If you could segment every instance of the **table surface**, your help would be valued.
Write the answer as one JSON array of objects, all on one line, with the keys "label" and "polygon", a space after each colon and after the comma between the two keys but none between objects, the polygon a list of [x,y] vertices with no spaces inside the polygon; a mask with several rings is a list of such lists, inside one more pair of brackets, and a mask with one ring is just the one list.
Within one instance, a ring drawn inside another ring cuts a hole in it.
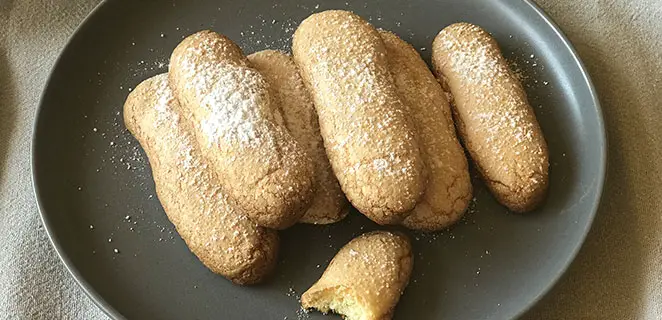
[{"label": "table surface", "polygon": [[[526,315],[523,319],[662,319],[662,196],[662,148],[662,126],[658,125],[662,111],[662,0],[596,0],[592,1],[538,0],[539,4],[554,18],[576,47],[590,72],[601,99],[609,138],[609,169],[602,203],[593,228],[579,255],[567,273],[548,295]],[[39,217],[32,189],[29,157],[32,127],[39,96],[56,57],[77,25],[97,4],[99,0],[23,0],[0,0],[0,69],[0,319],[108,319],[76,285],[51,247]]]}]

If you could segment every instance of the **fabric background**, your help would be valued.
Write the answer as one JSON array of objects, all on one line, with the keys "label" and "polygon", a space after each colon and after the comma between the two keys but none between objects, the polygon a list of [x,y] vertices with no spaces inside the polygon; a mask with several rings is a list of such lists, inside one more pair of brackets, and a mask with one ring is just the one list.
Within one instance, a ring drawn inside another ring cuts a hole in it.
[{"label": "fabric background", "polygon": [[[648,0],[538,0],[539,4],[555,19],[577,48],[591,74],[601,98],[609,136],[609,172],[601,208],[594,226],[577,259],[560,282],[524,319],[662,319],[662,196],[662,118],[662,1]],[[107,319],[101,311],[82,293],[55,254],[41,224],[32,190],[29,159],[32,125],[39,97],[49,71],[57,55],[74,29],[99,0],[0,0],[0,319]]]}]

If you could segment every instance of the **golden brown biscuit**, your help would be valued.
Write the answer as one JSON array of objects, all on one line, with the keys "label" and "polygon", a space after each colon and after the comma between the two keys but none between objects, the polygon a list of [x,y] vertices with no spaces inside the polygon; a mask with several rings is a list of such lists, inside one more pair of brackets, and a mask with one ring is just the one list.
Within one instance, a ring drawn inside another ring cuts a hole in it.
[{"label": "golden brown biscuit", "polygon": [[231,203],[220,189],[216,173],[207,166],[194,139],[189,122],[184,120],[183,114],[168,85],[167,75],[163,74],[144,81],[129,95],[124,106],[124,117],[125,125],[140,143],[147,155],[150,163],[158,197],[168,217],[190,249],[200,260],[208,268],[238,284],[250,284],[262,281],[275,266],[278,249],[278,236],[276,231],[260,227],[250,220]]},{"label": "golden brown biscuit", "polygon": [[403,225],[409,228],[426,231],[435,231],[445,228],[459,220],[467,208],[472,195],[472,190],[467,161],[463,150],[457,139],[449,105],[445,94],[426,64],[414,48],[396,35],[380,29],[380,34],[386,46],[391,72],[403,102],[408,106],[417,128],[421,150],[429,175],[429,182],[423,199],[417,204],[412,213],[403,221]]},{"label": "golden brown biscuit", "polygon": [[348,214],[348,202],[333,172],[325,151],[319,128],[318,118],[310,95],[304,86],[303,82],[295,64],[289,55],[283,52],[274,50],[264,50],[250,55],[247,57],[253,67],[263,75],[270,87],[274,97],[279,101],[284,123],[294,137],[306,150],[313,159],[318,185],[316,193],[311,205],[301,219],[299,223],[326,224],[333,223],[341,220]]},{"label": "golden brown biscuit", "polygon": [[344,192],[355,207],[372,220],[380,224],[398,224],[410,213],[425,191],[426,175],[414,128],[407,118],[407,111],[399,97],[389,71],[386,50],[377,30],[358,16],[347,11],[333,10],[314,14],[303,21],[294,34],[293,43],[293,55],[306,85],[313,97],[318,114],[322,136],[331,164]]},{"label": "golden brown biscuit", "polygon": [[364,234],[354,239],[344,246],[333,259],[319,280],[301,296],[302,307],[306,309],[314,308],[324,313],[331,311],[344,315],[346,320],[384,320],[391,319],[393,312],[398,301],[408,283],[413,266],[412,249],[409,239],[404,234],[396,234],[384,231],[377,231]]},{"label": "golden brown biscuit", "polygon": [[183,108],[190,112],[196,125],[194,129],[201,151],[215,169],[226,193],[231,196],[249,217],[261,226],[279,229],[287,228],[299,220],[312,200],[315,189],[313,162],[284,126],[276,121],[274,114],[274,102],[268,91],[268,86],[262,75],[251,67],[238,46],[224,36],[210,31],[201,31],[186,38],[175,48],[170,61],[170,83]]},{"label": "golden brown biscuit", "polygon": [[456,124],[466,147],[491,191],[500,202],[515,212],[524,212],[532,210],[544,199],[548,185],[548,150],[543,134],[520,82],[511,71],[496,42],[487,32],[477,26],[466,23],[456,23],[444,29],[438,34],[433,43],[432,60],[435,73],[444,86],[448,87],[454,99],[453,107]]}]

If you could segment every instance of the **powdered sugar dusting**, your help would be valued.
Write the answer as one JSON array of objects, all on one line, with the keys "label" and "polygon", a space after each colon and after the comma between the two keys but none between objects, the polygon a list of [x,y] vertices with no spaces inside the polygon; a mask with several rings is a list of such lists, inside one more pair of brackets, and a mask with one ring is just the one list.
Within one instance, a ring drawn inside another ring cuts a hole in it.
[{"label": "powdered sugar dusting", "polygon": [[171,91],[168,87],[167,81],[161,81],[158,85],[154,94],[158,96],[158,100],[154,108],[157,112],[157,125],[167,124],[175,128],[177,127],[179,121],[179,117],[177,114],[173,113],[169,106],[175,99]]},{"label": "powdered sugar dusting", "polygon": [[382,158],[378,159],[373,160],[373,166],[376,170],[381,171],[385,170],[387,168],[388,164],[387,160]]},{"label": "powdered sugar dusting", "polygon": [[482,31],[479,27],[472,25],[466,25],[463,31],[458,33],[456,37],[452,36],[456,34],[449,33],[450,36],[442,44],[450,54],[449,58],[449,62],[456,71],[465,75],[464,80],[470,84],[477,84],[487,86],[493,85],[494,81],[498,79],[500,80],[510,73],[506,64],[499,63],[499,59],[495,54],[488,39],[481,37],[475,37],[470,41],[462,41],[463,32],[475,32]]},{"label": "powdered sugar dusting", "polygon": [[185,65],[190,81],[188,85],[192,87],[202,99],[200,105],[208,111],[208,116],[200,121],[200,127],[211,145],[221,139],[229,141],[238,141],[246,145],[259,137],[255,124],[262,118],[255,106],[269,104],[269,96],[251,88],[265,87],[263,80],[256,71],[243,66],[228,64],[196,63],[185,59]]},{"label": "powdered sugar dusting", "polygon": [[221,139],[230,142],[238,142],[242,145],[248,145],[262,138],[267,138],[271,135],[268,130],[264,130],[258,123],[274,116],[260,107],[271,105],[270,97],[265,90],[267,85],[261,75],[255,70],[249,67],[244,63],[224,63],[212,58],[207,60],[199,57],[213,53],[213,46],[218,46],[218,40],[211,37],[205,37],[199,47],[188,48],[189,54],[186,54],[182,64],[187,80],[186,85],[188,89],[192,89],[198,97],[202,97],[199,106],[207,111],[207,115],[200,120],[200,129],[207,139],[210,145],[216,143]]},{"label": "powdered sugar dusting", "polygon": [[172,110],[171,104],[175,102],[175,98],[172,91],[169,87],[166,75],[161,75],[156,78],[163,81],[157,81],[154,94],[158,97],[154,109],[156,112],[156,121],[155,126],[168,126],[172,129],[167,131],[168,135],[163,139],[169,139],[173,141],[180,141],[177,155],[175,155],[184,169],[188,169],[201,166],[198,160],[193,157],[192,152],[192,145],[193,141],[185,135],[181,135],[180,118],[178,114]]}]

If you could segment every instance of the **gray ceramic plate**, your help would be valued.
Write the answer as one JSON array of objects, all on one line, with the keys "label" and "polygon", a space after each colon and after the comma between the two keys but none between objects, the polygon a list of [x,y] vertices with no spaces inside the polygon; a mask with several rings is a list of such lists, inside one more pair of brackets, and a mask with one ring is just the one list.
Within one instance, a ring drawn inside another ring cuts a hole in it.
[{"label": "gray ceramic plate", "polygon": [[530,1],[476,0],[354,1],[350,3],[319,0],[203,1],[113,1],[102,3],[79,28],[57,62],[44,93],[36,123],[33,148],[34,185],[44,224],[58,253],[79,284],[103,310],[114,318],[149,319],[328,319],[318,314],[300,314],[298,298],[320,275],[337,250],[354,236],[379,227],[356,213],[339,224],[323,227],[297,226],[282,233],[282,254],[274,277],[265,284],[249,288],[235,286],[204,268],[180,240],[156,199],[148,163],[141,148],[123,126],[121,109],[128,92],[145,78],[166,71],[168,54],[184,36],[206,27],[224,33],[239,43],[247,53],[266,48],[289,48],[290,37],[300,21],[313,12],[334,8],[352,9],[377,26],[392,30],[416,46],[428,60],[430,43],[438,30],[455,21],[469,21],[483,26],[494,35],[522,78],[548,141],[551,154],[551,191],[542,209],[524,216],[508,214],[475,178],[475,200],[465,219],[452,229],[431,236],[411,233],[416,251],[412,280],[397,308],[395,319],[510,319],[522,314],[553,285],[574,258],[593,220],[600,197],[605,171],[605,134],[597,98],[583,65],[559,29]]}]

